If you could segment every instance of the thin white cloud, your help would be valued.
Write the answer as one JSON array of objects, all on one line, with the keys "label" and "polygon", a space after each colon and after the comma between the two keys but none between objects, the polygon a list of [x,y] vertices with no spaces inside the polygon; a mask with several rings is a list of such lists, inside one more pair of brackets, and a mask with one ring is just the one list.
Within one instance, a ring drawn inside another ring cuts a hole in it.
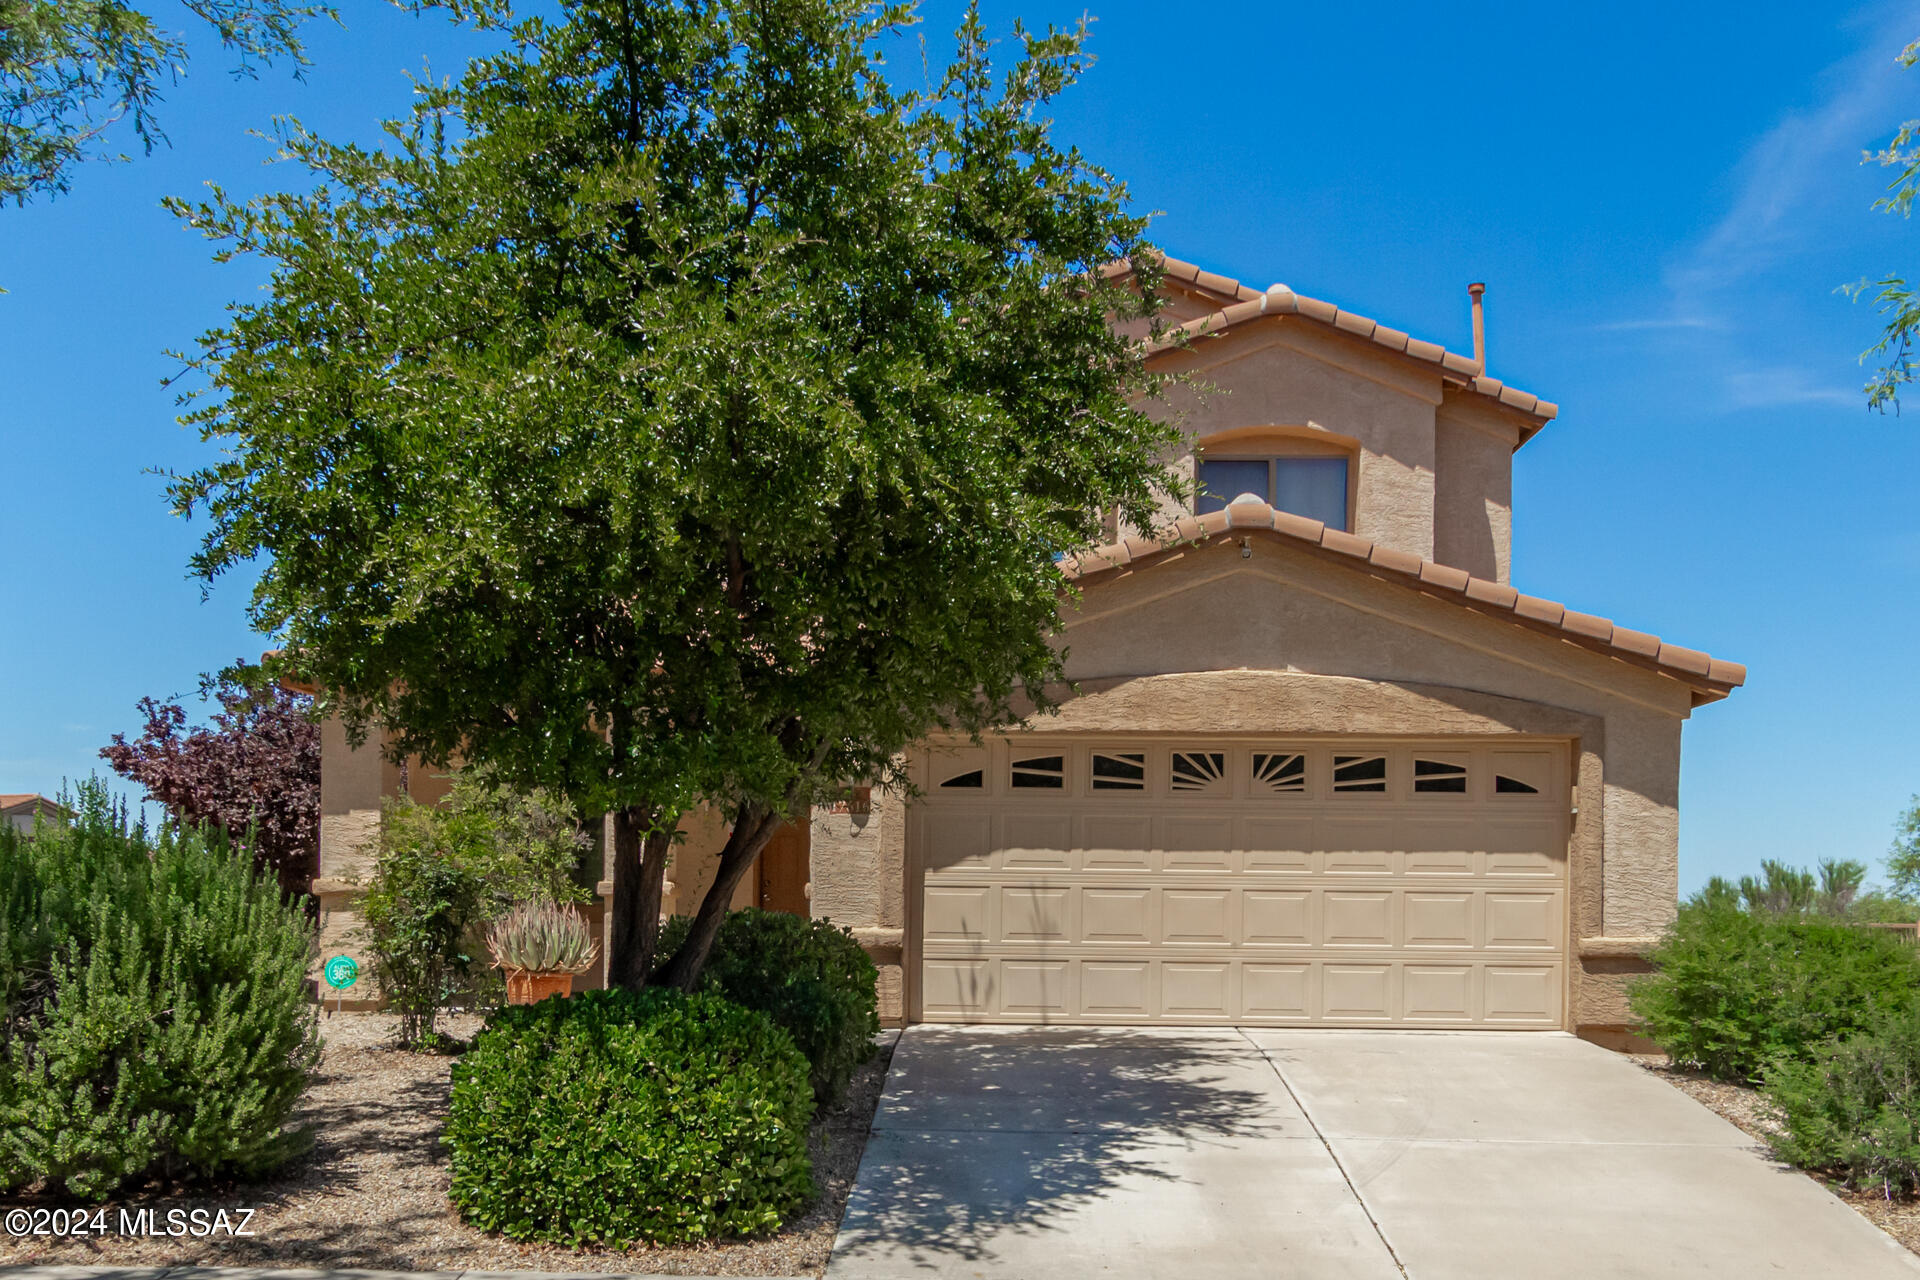
[{"label": "thin white cloud", "polygon": [[1866,144],[1889,131],[1897,116],[1903,73],[1891,57],[1910,37],[1883,30],[1861,52],[1829,69],[1821,78],[1835,87],[1830,96],[1810,109],[1788,115],[1749,149],[1738,165],[1740,184],[1730,208],[1694,249],[1668,272],[1667,281],[1677,299],[1697,298],[1752,280],[1804,242],[1808,217],[1836,200],[1856,207],[1858,186],[1834,181],[1835,174],[1857,164]]},{"label": "thin white cloud", "polygon": [[1863,36],[1856,52],[1823,70],[1811,83],[1815,93],[1810,105],[1786,114],[1749,146],[1729,174],[1732,196],[1722,216],[1662,272],[1665,302],[1648,313],[1594,326],[1596,331],[1638,335],[1668,353],[1683,352],[1697,385],[1711,394],[1716,407],[1735,410],[1780,406],[1863,407],[1861,384],[1839,368],[1808,371],[1805,350],[1784,349],[1781,337],[1795,329],[1784,313],[1806,296],[1808,263],[1794,261],[1830,245],[1836,229],[1866,219],[1878,175],[1863,175],[1859,164],[1866,149],[1884,141],[1920,92],[1920,70],[1904,71],[1894,56],[1920,32],[1920,20],[1908,7],[1884,6],[1863,13],[1851,23]]},{"label": "thin white cloud", "polygon": [[1726,407],[1737,409],[1766,408],[1799,405],[1831,405],[1865,411],[1865,398],[1858,385],[1846,387],[1822,383],[1803,370],[1788,368],[1728,371],[1723,376]]},{"label": "thin white cloud", "polygon": [[1651,316],[1597,324],[1590,327],[1596,332],[1626,332],[1692,330],[1717,330],[1725,327],[1724,322],[1714,317],[1700,316]]}]

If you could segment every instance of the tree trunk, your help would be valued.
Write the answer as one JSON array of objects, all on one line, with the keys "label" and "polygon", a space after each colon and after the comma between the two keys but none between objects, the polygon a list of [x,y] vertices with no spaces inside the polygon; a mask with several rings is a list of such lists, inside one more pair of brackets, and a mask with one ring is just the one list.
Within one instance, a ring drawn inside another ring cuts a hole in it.
[{"label": "tree trunk", "polygon": [[698,982],[738,884],[780,826],[784,816],[758,805],[743,806],[723,849],[713,884],[707,889],[684,942],[660,974],[660,985],[691,991]]},{"label": "tree trunk", "polygon": [[647,985],[658,939],[665,872],[674,826],[646,806],[630,806],[613,812],[612,902],[607,972],[608,984],[638,990]]}]

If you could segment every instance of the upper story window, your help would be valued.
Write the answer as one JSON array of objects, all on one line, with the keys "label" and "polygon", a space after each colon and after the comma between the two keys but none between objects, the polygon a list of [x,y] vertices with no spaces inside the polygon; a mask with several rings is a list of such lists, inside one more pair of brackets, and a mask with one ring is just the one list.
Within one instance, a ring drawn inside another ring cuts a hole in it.
[{"label": "upper story window", "polygon": [[1323,522],[1329,528],[1344,531],[1348,528],[1348,458],[1326,456],[1203,457],[1198,464],[1198,494],[1196,512],[1202,514],[1222,509],[1243,493],[1255,494],[1277,509]]}]

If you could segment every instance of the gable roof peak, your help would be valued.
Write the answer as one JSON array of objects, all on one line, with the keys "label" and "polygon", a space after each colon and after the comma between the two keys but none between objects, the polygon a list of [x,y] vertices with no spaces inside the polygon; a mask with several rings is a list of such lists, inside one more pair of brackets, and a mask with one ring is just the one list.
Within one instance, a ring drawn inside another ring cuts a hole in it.
[{"label": "gable roof peak", "polygon": [[1254,494],[1242,494],[1221,510],[1181,518],[1157,535],[1133,538],[1062,559],[1057,566],[1067,582],[1083,584],[1106,575],[1139,570],[1178,556],[1184,548],[1238,541],[1255,533],[1320,554],[1354,569],[1677,680],[1691,689],[1694,706],[1721,699],[1746,681],[1746,667],[1617,624],[1611,619],[1573,610],[1558,602],[1521,593],[1509,585],[1490,581],[1275,508]]},{"label": "gable roof peak", "polygon": [[[1217,336],[1234,327],[1263,317],[1295,315],[1359,338],[1426,365],[1437,366],[1444,382],[1485,397],[1531,420],[1521,427],[1522,445],[1558,414],[1558,405],[1487,375],[1481,362],[1318,299],[1299,294],[1283,283],[1275,283],[1262,293],[1232,278],[1203,270],[1196,265],[1152,249],[1165,277],[1182,287],[1208,295],[1225,304],[1217,310],[1178,325],[1149,347],[1149,354],[1158,354],[1199,338]],[[1134,272],[1131,259],[1120,259],[1106,265],[1101,273],[1110,280],[1122,279]]]}]

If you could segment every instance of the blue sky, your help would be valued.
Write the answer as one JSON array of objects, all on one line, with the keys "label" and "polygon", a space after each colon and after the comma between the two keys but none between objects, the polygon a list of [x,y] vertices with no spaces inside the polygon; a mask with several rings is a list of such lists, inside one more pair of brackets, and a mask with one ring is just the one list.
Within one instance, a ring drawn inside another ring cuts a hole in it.
[{"label": "blue sky", "polygon": [[[1562,405],[1561,417],[1516,457],[1515,582],[1522,588],[1751,666],[1749,687],[1699,712],[1686,731],[1682,816],[1682,887],[1771,858],[1881,857],[1896,813],[1920,786],[1915,634],[1920,628],[1920,395],[1905,419],[1866,412],[1857,357],[1878,329],[1871,309],[1835,294],[1838,284],[1911,266],[1915,227],[1869,209],[1887,176],[1859,158],[1920,109],[1920,71],[1902,72],[1894,55],[1920,32],[1920,11],[1799,4],[1334,6],[1265,0],[1181,6],[1110,0],[1094,4],[1096,68],[1056,113],[1061,130],[1126,179],[1170,252],[1261,286],[1276,280],[1451,347],[1469,348],[1466,282],[1486,280],[1491,372]],[[277,69],[237,82],[205,44],[164,111],[173,146],[128,165],[83,168],[71,195],[0,215],[0,530],[8,580],[0,636],[0,791],[49,790],[96,767],[95,751],[115,730],[132,730],[139,696],[191,691],[199,673],[263,647],[245,623],[245,582],[222,582],[204,602],[184,566],[200,532],[169,514],[153,469],[194,467],[208,453],[174,418],[169,359],[263,278],[251,265],[220,266],[157,203],[214,181],[242,194],[296,180],[250,132],[289,112],[334,138],[367,138],[405,103],[407,71],[454,72],[478,42],[443,22],[349,0],[346,31],[316,26],[304,83]],[[993,28],[1075,20],[1081,1],[988,4]],[[924,9],[936,51],[960,6],[943,0]]]}]

